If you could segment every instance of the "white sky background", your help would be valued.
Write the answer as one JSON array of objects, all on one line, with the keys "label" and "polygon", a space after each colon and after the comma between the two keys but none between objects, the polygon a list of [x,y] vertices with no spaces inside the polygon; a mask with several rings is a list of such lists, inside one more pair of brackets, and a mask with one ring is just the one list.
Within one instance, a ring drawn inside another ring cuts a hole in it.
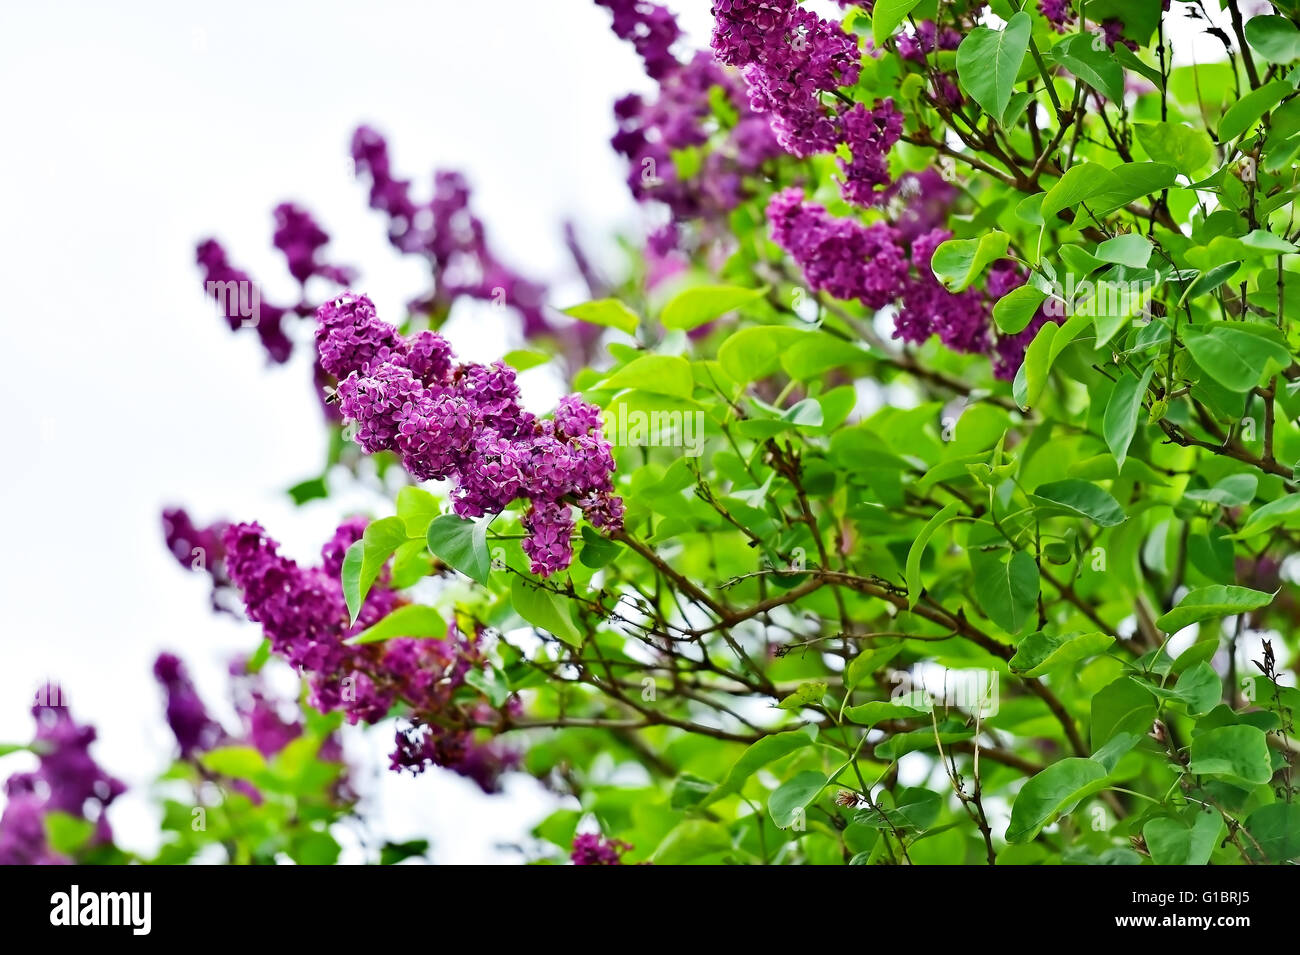
[{"label": "white sky background", "polygon": [[[234,0],[215,8],[166,2],[108,4],[86,1],[0,7],[0,126],[7,134],[0,164],[1,402],[9,426],[0,473],[5,516],[0,568],[0,743],[29,741],[31,694],[46,677],[60,680],[77,718],[98,726],[100,763],[137,789],[110,811],[122,843],[149,852],[157,832],[141,788],[166,764],[173,744],[149,667],[161,648],[182,654],[211,708],[228,719],[224,661],[257,645],[254,627],[208,613],[206,579],[178,568],[162,544],[159,510],[181,503],[198,519],[258,519],[297,557],[310,561],[348,507],[339,499],[294,509],[283,489],[318,473],[326,451],[305,348],[287,367],[268,367],[253,333],[231,334],[203,296],[192,253],[196,239],[214,234],[278,303],[296,289],[271,241],[273,205],[288,198],[308,206],[333,238],[328,260],[361,267],[359,285],[390,318],[424,285],[421,264],[389,250],[381,216],[367,209],[365,185],[348,179],[347,146],[354,125],[369,121],[388,136],[395,170],[425,195],[435,167],[464,170],[494,247],[525,274],[556,283],[556,305],[582,299],[559,234],[564,218],[574,219],[595,258],[616,263],[606,237],[638,227],[621,162],[609,148],[612,101],[630,89],[652,89],[631,47],[612,36],[607,12],[586,0],[265,3]],[[517,857],[493,847],[519,838],[552,804],[536,785],[517,779],[506,796],[484,799],[472,784],[439,770],[414,780],[384,772],[390,738],[351,741],[376,832],[396,838],[430,837],[437,862],[504,861]],[[448,332],[462,355],[487,360],[516,345],[510,324],[473,305],[454,317]],[[709,0],[671,3],[697,43],[707,42]],[[0,762],[1,779],[29,757],[13,755]],[[533,377],[533,393],[552,394],[555,385]]]}]

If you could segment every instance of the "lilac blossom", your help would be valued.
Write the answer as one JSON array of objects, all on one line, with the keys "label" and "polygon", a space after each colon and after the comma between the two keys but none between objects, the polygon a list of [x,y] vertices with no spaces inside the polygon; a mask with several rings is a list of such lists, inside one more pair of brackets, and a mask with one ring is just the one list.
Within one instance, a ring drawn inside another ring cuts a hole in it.
[{"label": "lilac blossom", "polygon": [[51,864],[67,861],[51,850],[46,841],[44,819],[50,811],[62,812],[94,823],[91,845],[111,844],[112,834],[105,811],[125,790],[124,784],[101,769],[88,750],[96,738],[95,728],[75,723],[67,706],[38,703],[31,709],[37,728],[31,748],[39,760],[36,771],[11,774],[5,785],[7,800],[4,814],[0,818],[0,865],[25,864]]},{"label": "lilac blossom", "polygon": [[473,518],[502,511],[520,498],[529,502],[525,548],[537,573],[549,574],[568,566],[572,550],[556,536],[565,528],[572,532],[568,503],[577,502],[595,525],[616,531],[621,525],[622,503],[614,504],[612,476],[615,467],[610,446],[601,435],[597,410],[574,396],[563,400],[554,420],[541,420],[523,409],[514,371],[503,364],[453,363],[449,345],[429,331],[408,340],[377,318],[368,297],[347,294],[320,308],[317,341],[321,365],[339,378],[338,397],[342,416],[356,425],[356,440],[366,452],[393,451],[416,480],[450,480],[452,505],[459,516]]},{"label": "lilac blossom", "polygon": [[610,840],[597,833],[582,833],[574,837],[570,859],[576,865],[622,865],[621,856],[634,847],[620,840]]},{"label": "lilac blossom", "polygon": [[[514,755],[494,744],[477,744],[472,733],[484,713],[467,711],[454,697],[466,686],[467,673],[485,663],[478,634],[464,636],[453,623],[443,640],[398,637],[374,644],[350,645],[347,640],[385,616],[399,604],[399,598],[387,585],[387,572],[380,575],[369,593],[355,625],[350,625],[339,573],[346,548],[361,537],[366,522],[354,519],[344,523],[322,550],[322,565],[308,569],[279,553],[279,545],[257,524],[234,524],[225,532],[230,577],[244,593],[248,618],[260,624],[274,651],[308,678],[311,705],[323,711],[342,710],[349,722],[373,724],[382,721],[399,703],[409,711],[410,728],[399,733],[393,766],[418,772],[435,763],[474,779],[487,791],[494,791],[501,773],[513,765]],[[247,716],[255,745],[269,745],[291,730],[273,723],[263,705]],[[519,705],[513,696],[505,705],[509,712]]]}]

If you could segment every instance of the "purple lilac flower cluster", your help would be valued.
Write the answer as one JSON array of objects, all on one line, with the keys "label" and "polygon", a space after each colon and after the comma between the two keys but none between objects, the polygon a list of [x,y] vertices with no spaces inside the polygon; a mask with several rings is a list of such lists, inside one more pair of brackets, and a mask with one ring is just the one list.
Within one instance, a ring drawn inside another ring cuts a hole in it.
[{"label": "purple lilac flower cluster", "polygon": [[402,253],[425,256],[433,270],[435,291],[409,305],[415,312],[444,313],[456,299],[463,297],[499,303],[513,308],[522,318],[524,334],[530,337],[554,331],[545,313],[546,287],[525,278],[501,262],[488,245],[484,224],[469,209],[470,191],[466,179],[456,171],[436,171],[433,192],[429,202],[418,202],[411,196],[411,182],[394,176],[386,140],[373,128],[363,125],[355,130],[350,150],[357,171],[370,177],[369,205],[388,216],[390,243]]},{"label": "purple lilac flower cluster", "polygon": [[32,748],[40,760],[36,771],[11,775],[4,786],[7,798],[4,814],[0,818],[0,865],[56,864],[69,861],[51,849],[46,840],[45,816],[55,810],[95,823],[90,843],[97,846],[112,843],[112,833],[106,814],[107,807],[126,790],[122,783],[102,770],[88,751],[97,736],[94,727],[76,724],[66,706],[38,704],[31,709],[37,725]]},{"label": "purple lilac flower cluster", "polygon": [[[725,221],[725,215],[747,196],[745,180],[782,152],[765,117],[753,112],[742,80],[718,65],[710,54],[701,50],[683,63],[669,49],[682,33],[667,8],[641,0],[598,0],[613,13],[613,32],[634,44],[659,87],[655,100],[631,93],[616,102],[614,111],[618,129],[611,142],[615,150],[629,160],[628,183],[636,200],[664,202],[672,216],[672,223],[651,236],[652,247],[661,255],[680,242],[679,224],[698,219],[707,227]],[[709,145],[696,174],[681,177],[672,158],[675,151]],[[712,128],[714,89],[720,89],[736,113],[736,120],[725,132]]]},{"label": "purple lilac flower cluster", "polygon": [[885,195],[881,188],[891,184],[887,160],[889,151],[900,138],[903,128],[903,116],[888,97],[869,110],[862,103],[857,104],[842,117],[844,140],[850,151],[851,158],[838,160],[843,173],[842,194],[847,201],[865,207],[879,205],[884,201]]},{"label": "purple lilac flower cluster", "polygon": [[[181,660],[173,654],[164,651],[155,659],[154,674],[165,693],[167,722],[177,742],[181,759],[193,759],[217,747],[245,743],[255,748],[265,757],[272,757],[303,733],[300,720],[284,718],[280,702],[268,695],[260,674],[249,670],[246,659],[238,658],[231,662],[229,672],[235,707],[242,724],[242,736],[232,736],[210,715]],[[321,761],[343,763],[342,745],[336,734],[330,734],[323,741],[317,753]],[[332,793],[340,803],[352,803],[356,797],[345,774],[333,784]],[[260,804],[263,798],[258,789],[246,780],[230,780],[230,786]]]},{"label": "purple lilac flower cluster", "polygon": [[299,302],[291,306],[275,305],[265,299],[262,289],[248,273],[232,265],[225,249],[215,238],[204,239],[196,248],[196,262],[202,270],[206,293],[216,301],[232,331],[246,326],[254,328],[270,358],[277,363],[288,361],[294,345],[284,329],[284,320],[288,315],[309,316],[315,308],[307,303],[306,285],[311,278],[319,277],[336,285],[346,286],[356,279],[356,272],[352,268],[328,264],[321,259],[321,251],[331,240],[307,210],[295,204],[285,202],[274,208],[274,245],[285,257],[288,269],[300,286]]},{"label": "purple lilac flower cluster", "polygon": [[644,0],[595,0],[596,5],[607,8],[613,15],[612,28],[618,38],[632,42],[645,65],[647,75],[654,80],[662,80],[680,65],[671,48],[682,35],[674,15],[664,6]]},{"label": "purple lilac flower cluster", "polygon": [[278,363],[286,362],[292,353],[293,343],[284,330],[284,319],[289,310],[261,300],[261,290],[248,273],[232,265],[223,246],[216,239],[206,239],[196,247],[196,262],[202,270],[205,290],[217,303],[231,330],[253,327],[270,359]]},{"label": "purple lilac flower cluster", "polygon": [[766,210],[773,240],[791,255],[800,266],[811,289],[826,292],[838,299],[859,301],[868,308],[879,309],[896,300],[908,277],[908,260],[896,230],[885,222],[865,225],[856,220],[831,216],[822,206],[806,201],[801,189],[792,188],[773,195]]},{"label": "purple lilac flower cluster", "polygon": [[[399,731],[392,765],[418,772],[433,762],[475,780],[486,792],[496,791],[499,775],[514,764],[515,755],[492,742],[477,744],[471,729],[494,711],[474,692],[468,704],[460,702],[470,670],[484,664],[479,635],[464,636],[453,623],[444,640],[399,638],[362,646],[347,645],[346,640],[385,616],[402,602],[382,574],[368,595],[355,626],[350,626],[340,579],[343,557],[348,547],[361,537],[366,521],[357,518],[342,524],[322,550],[322,565],[307,569],[279,553],[279,545],[257,524],[234,524],[225,531],[227,569],[231,579],[243,591],[248,618],[261,624],[273,650],[309,678],[311,705],[323,711],[341,710],[350,722],[378,723],[398,704],[408,707],[412,728]],[[516,697],[504,704],[509,712],[519,705]]]},{"label": "purple lilac flower cluster", "polygon": [[1070,0],[1038,0],[1038,10],[1057,33],[1065,33],[1076,19]]},{"label": "purple lilac flower cluster", "polygon": [[161,513],[166,546],[178,563],[186,569],[207,573],[212,581],[211,601],[214,612],[233,612],[228,599],[232,589],[224,570],[222,536],[227,524],[218,521],[206,527],[198,527],[184,508],[167,508]]},{"label": "purple lilac flower cluster", "polygon": [[773,240],[798,263],[810,288],[844,300],[857,300],[871,310],[896,305],[894,337],[918,345],[936,334],[947,348],[967,354],[993,354],[995,375],[1004,379],[1013,378],[1023,358],[1024,349],[1046,317],[1039,317],[1020,335],[996,337],[989,319],[991,304],[1025,280],[1012,263],[995,264],[984,292],[974,286],[959,293],[949,292],[934,276],[930,265],[935,249],[952,234],[937,226],[907,237],[901,228],[885,223],[865,225],[856,220],[831,217],[822,206],[806,201],[800,189],[788,189],[772,197],[767,213]]},{"label": "purple lilac flower cluster", "polygon": [[837,23],[822,18],[791,0],[715,0],[712,10],[716,20],[711,45],[719,61],[740,68],[750,89],[751,106],[755,111],[770,114],[773,129],[783,149],[798,157],[834,150],[843,139],[842,121],[834,109],[822,103],[822,94],[834,94],[840,87],[856,84],[860,70],[860,53],[856,39],[843,31]]},{"label": "purple lilac flower cluster", "polygon": [[610,840],[597,833],[583,833],[575,836],[570,857],[574,865],[622,865],[622,855],[634,846],[619,840]]},{"label": "purple lilac flower cluster", "polygon": [[540,419],[522,408],[513,370],[503,364],[454,363],[448,342],[429,330],[407,339],[378,318],[370,299],[349,293],[320,307],[316,334],[321,365],[339,379],[338,396],[343,417],[357,425],[356,441],[369,453],[391,451],[399,455],[409,473],[418,480],[450,480],[454,512],[467,519],[500,512],[519,499],[527,500],[525,551],[536,573],[549,574],[568,566],[571,558],[572,504],[577,505],[594,526],[614,531],[622,527],[623,503],[613,492],[614,463],[610,446],[601,433],[598,409],[573,395],[562,399],[553,419]]},{"label": "purple lilac flower cluster", "polygon": [[941,226],[945,222],[958,195],[958,189],[933,168],[927,168],[918,172],[906,172],[885,190],[884,197],[893,224],[905,244],[909,245],[926,232]]},{"label": "purple lilac flower cluster", "polygon": [[896,48],[901,58],[923,65],[928,54],[937,50],[956,50],[963,37],[956,29],[945,26],[941,31],[933,20],[924,20],[916,25],[914,32],[900,34],[896,39]]},{"label": "purple lilac flower cluster", "polygon": [[165,691],[166,699],[165,716],[179,747],[181,756],[187,759],[220,745],[226,734],[221,725],[211,718],[181,660],[173,654],[164,652],[155,659],[153,674]]}]

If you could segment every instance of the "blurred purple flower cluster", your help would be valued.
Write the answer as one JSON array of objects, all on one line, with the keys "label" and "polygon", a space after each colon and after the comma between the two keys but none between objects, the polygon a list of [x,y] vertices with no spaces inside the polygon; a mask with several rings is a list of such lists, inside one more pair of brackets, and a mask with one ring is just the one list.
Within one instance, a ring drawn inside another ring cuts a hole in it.
[{"label": "blurred purple flower cluster", "polygon": [[621,856],[634,847],[620,840],[610,840],[597,833],[583,833],[575,836],[570,857],[574,865],[622,865]]},{"label": "blurred purple flower cluster", "polygon": [[106,816],[107,807],[126,790],[122,783],[102,770],[88,751],[96,738],[95,728],[75,723],[56,684],[52,690],[61,699],[48,703],[38,703],[31,708],[37,728],[31,748],[40,761],[36,771],[12,774],[4,785],[7,798],[4,812],[0,819],[0,865],[51,864],[70,861],[57,853],[48,845],[46,819],[50,812],[59,812],[94,823],[89,845],[106,845],[112,843],[112,832]]},{"label": "blurred purple flower cluster", "polygon": [[246,272],[232,264],[224,247],[214,238],[204,239],[196,248],[196,261],[202,271],[206,294],[213,298],[232,330],[247,327],[254,328],[271,361],[284,363],[292,355],[293,343],[284,328],[284,319],[290,315],[305,317],[315,312],[307,297],[307,282],[317,276],[336,285],[347,285],[356,278],[355,270],[320,262],[319,253],[330,240],[308,211],[293,203],[282,203],[274,209],[275,229],[273,239],[275,247],[284,254],[289,271],[299,284],[299,301],[292,305],[277,305],[265,300],[263,287]]},{"label": "blurred purple flower cluster", "polygon": [[[323,711],[342,710],[349,722],[378,723],[398,704],[408,709],[412,729],[400,731],[392,765],[419,771],[434,762],[475,780],[487,792],[495,791],[500,773],[514,765],[514,755],[494,742],[476,743],[472,728],[498,712],[465,682],[467,674],[484,663],[478,635],[464,636],[453,623],[444,639],[393,638],[379,643],[351,646],[346,640],[377,622],[403,602],[387,585],[387,574],[382,574],[368,594],[355,625],[351,625],[339,575],[347,548],[362,537],[366,521],[354,518],[344,523],[322,550],[321,566],[306,568],[279,553],[279,545],[257,524],[234,524],[226,530],[227,569],[232,581],[243,591],[248,617],[262,626],[273,650],[309,679],[311,705]],[[519,704],[513,696],[502,705],[511,713]],[[262,725],[262,732],[277,732],[274,726]],[[249,731],[259,725],[250,718]]]},{"label": "blurred purple flower cluster", "polygon": [[[632,93],[618,100],[613,108],[618,129],[610,144],[629,161],[628,185],[638,202],[663,202],[673,220],[651,236],[651,246],[660,255],[680,243],[680,224],[697,219],[707,228],[725,225],[725,215],[751,193],[745,179],[758,173],[764,163],[782,153],[766,118],[751,110],[743,82],[736,74],[721,67],[707,51],[699,51],[683,62],[669,49],[682,35],[672,14],[661,5],[640,0],[596,0],[613,12],[613,32],[634,44],[645,62],[647,74],[659,83],[658,96],[654,100]],[[679,171],[674,154],[693,149],[702,150],[697,170]],[[735,119],[725,128],[715,120],[714,95],[724,100]]]}]

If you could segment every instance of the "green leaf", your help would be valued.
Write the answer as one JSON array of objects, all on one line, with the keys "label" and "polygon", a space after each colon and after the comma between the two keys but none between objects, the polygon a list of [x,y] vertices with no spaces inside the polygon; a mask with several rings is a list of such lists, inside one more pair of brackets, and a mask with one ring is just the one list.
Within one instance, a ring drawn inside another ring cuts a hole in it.
[{"label": "green leaf", "polygon": [[1108,49],[1095,49],[1094,38],[1090,33],[1078,32],[1067,36],[1052,48],[1051,55],[1054,60],[1114,103],[1123,105],[1124,95],[1123,69]]},{"label": "green leaf", "polygon": [[1284,369],[1290,365],[1292,356],[1288,347],[1274,328],[1237,321],[1216,321],[1187,327],[1182,333],[1182,338],[1196,364],[1210,377],[1233,392],[1242,393],[1252,390],[1271,368]]},{"label": "green leaf", "polygon": [[691,330],[762,298],[768,291],[767,287],[752,289],[727,285],[708,285],[688,288],[679,293],[664,306],[660,319],[666,329]]},{"label": "green leaf", "polygon": [[862,651],[850,662],[845,671],[846,686],[854,688],[863,684],[874,673],[897,655],[903,648],[903,642],[899,640],[871,649]]},{"label": "green leaf", "polygon": [[675,810],[681,810],[693,808],[707,798],[717,786],[714,782],[690,773],[682,773],[675,779],[670,798],[670,807]]},{"label": "green leaf", "polygon": [[1090,199],[1089,206],[1097,215],[1105,215],[1138,199],[1160,191],[1176,183],[1177,171],[1173,165],[1156,162],[1131,162],[1118,165],[1107,172],[1112,186]]},{"label": "green leaf", "polygon": [[1292,22],[1284,17],[1270,15],[1253,17],[1245,22],[1244,33],[1248,44],[1268,62],[1278,64],[1288,64],[1300,57],[1300,32]]},{"label": "green leaf", "polygon": [[1010,18],[1004,30],[998,31],[982,26],[975,27],[962,41],[957,50],[956,64],[960,85],[980,106],[983,111],[999,121],[1005,115],[1024,58],[1030,41],[1032,22],[1028,14],[1020,11]]},{"label": "green leaf", "polygon": [[1156,626],[1167,633],[1173,633],[1195,623],[1237,614],[1261,608],[1271,603],[1274,595],[1239,586],[1221,585],[1211,585],[1190,590],[1172,610],[1156,620]]},{"label": "green leaf", "polygon": [[1116,44],[1112,52],[1123,67],[1132,70],[1147,79],[1158,89],[1162,88],[1165,84],[1164,78],[1158,70],[1150,66],[1143,61],[1123,44]]},{"label": "green leaf", "polygon": [[438,498],[423,489],[408,485],[400,489],[396,498],[396,506],[397,516],[403,520],[408,538],[425,538],[429,524],[440,514],[440,504]]},{"label": "green leaf", "polygon": [[1108,773],[1113,772],[1120,759],[1130,751],[1138,743],[1141,738],[1139,734],[1131,732],[1122,732],[1114,735],[1102,746],[1094,751],[1090,758],[1101,765]]},{"label": "green leaf", "polygon": [[1032,678],[1040,676],[1053,669],[1087,659],[1102,653],[1114,643],[1114,638],[1098,632],[1083,633],[1063,637],[1055,636],[1039,631],[1024,638],[1018,645],[1016,653],[1008,663],[1013,672]]},{"label": "green leaf", "polygon": [[[1255,474],[1244,472],[1226,476],[1210,488],[1189,490],[1183,493],[1187,499],[1216,504],[1227,507],[1239,507],[1249,504],[1254,498],[1258,487],[1259,479]],[[1280,499],[1267,506],[1279,504],[1284,499]]]},{"label": "green leaf", "polygon": [[1134,128],[1139,142],[1153,160],[1168,164],[1191,179],[1214,158],[1214,145],[1208,134],[1203,130],[1171,122],[1135,124]]},{"label": "green leaf", "polygon": [[870,353],[855,345],[837,337],[821,332],[813,332],[794,342],[780,357],[780,366],[795,380],[809,380],[833,368],[839,368],[870,357]]},{"label": "green leaf", "polygon": [[689,399],[694,391],[694,378],[688,361],[679,356],[649,354],[641,356],[615,372],[595,387],[603,389],[635,389]]},{"label": "green leaf", "polygon": [[775,707],[786,710],[798,710],[814,704],[820,704],[827,691],[827,683],[823,681],[811,681],[802,684],[792,693],[783,698]]},{"label": "green leaf", "polygon": [[825,774],[818,771],[808,770],[799,773],[772,793],[768,800],[769,813],[774,823],[778,828],[785,829],[804,818],[806,809],[817,797],[825,787],[829,780]]},{"label": "green leaf", "polygon": [[199,761],[209,772],[240,779],[252,779],[268,770],[265,759],[257,749],[250,746],[228,746],[211,750],[199,756]]},{"label": "green leaf", "polygon": [[623,549],[621,545],[605,537],[590,527],[583,525],[581,532],[583,544],[578,556],[579,561],[583,566],[593,569],[598,569],[607,565],[615,559]]},{"label": "green leaf", "polygon": [[878,0],[873,9],[871,25],[874,45],[878,48],[884,46],[884,41],[890,37],[920,0]]},{"label": "green leaf", "polygon": [[470,669],[465,676],[465,682],[484,693],[493,707],[501,707],[510,696],[511,691],[509,686],[498,672],[494,670]]},{"label": "green leaf", "polygon": [[1035,503],[1050,511],[1059,511],[1070,515],[1086,517],[1101,527],[1115,526],[1124,522],[1127,517],[1118,501],[1110,494],[1093,483],[1076,479],[1066,479],[1040,485],[1031,496]]},{"label": "green leaf", "polygon": [[844,715],[857,725],[869,728],[885,721],[912,718],[923,715],[928,711],[898,703],[893,700],[885,701],[877,700],[845,708]]},{"label": "green leaf", "polygon": [[656,865],[679,865],[725,852],[731,848],[731,841],[726,829],[717,822],[704,819],[686,819],[670,831],[659,844],[652,857]]},{"label": "green leaf", "polygon": [[1070,167],[1061,178],[1047,193],[1042,203],[1041,211],[1044,221],[1051,221],[1059,212],[1077,205],[1097,195],[1120,189],[1123,185],[1116,176],[1097,163],[1080,163]]},{"label": "green leaf", "polygon": [[374,643],[397,637],[434,638],[441,639],[446,636],[448,625],[437,610],[429,606],[410,604],[399,607],[362,632],[345,642],[356,645]]},{"label": "green leaf", "polygon": [[719,347],[718,360],[724,372],[739,384],[744,384],[772,373],[779,366],[782,354],[797,344],[807,333],[798,329],[782,326],[752,326],[733,332]]},{"label": "green leaf", "polygon": [[1106,262],[1128,266],[1135,269],[1145,268],[1154,249],[1150,240],[1137,233],[1126,233],[1102,242],[1097,246],[1096,257]]},{"label": "green leaf", "polygon": [[1193,774],[1222,776],[1256,785],[1267,783],[1273,776],[1265,732],[1256,727],[1244,724],[1236,724],[1209,729],[1195,736],[1190,745],[1189,769]]},{"label": "green leaf", "polygon": [[381,847],[380,865],[394,865],[408,858],[423,856],[429,850],[429,841],[424,839],[418,839],[399,842],[387,842]]},{"label": "green leaf", "polygon": [[[1248,247],[1261,253],[1274,254],[1286,254],[1298,251],[1297,246],[1281,237],[1261,229],[1255,229],[1241,237],[1241,242]],[[1294,102],[1300,103],[1300,98]]]},{"label": "green leaf", "polygon": [[451,514],[438,516],[429,524],[426,538],[429,551],[443,562],[481,584],[487,584],[491,568],[491,562],[486,540],[487,522],[470,520]]},{"label": "green leaf", "polygon": [[1246,829],[1263,851],[1268,861],[1276,864],[1296,859],[1300,854],[1300,802],[1278,802],[1257,808],[1245,820]]},{"label": "green leaf", "polygon": [[1039,307],[1047,297],[1046,293],[1032,285],[1026,284],[1014,289],[998,301],[993,308],[993,316],[999,330],[1007,335],[1014,335],[1024,330],[1032,320]]},{"label": "green leaf", "polygon": [[1267,112],[1279,103],[1293,88],[1291,84],[1283,80],[1274,80],[1245,95],[1229,108],[1220,122],[1218,130],[1218,138],[1221,143],[1226,143],[1237,138],[1249,129]]},{"label": "green leaf", "polygon": [[45,813],[43,820],[46,839],[51,849],[60,855],[72,856],[85,847],[96,831],[96,823],[61,810],[52,810]]},{"label": "green leaf", "polygon": [[999,626],[1009,633],[1018,633],[1034,613],[1039,590],[1039,571],[1032,555],[1025,551],[1014,551],[1007,560],[994,556],[972,554],[971,561],[975,577],[975,597],[982,611]]},{"label": "green leaf", "polygon": [[855,822],[874,829],[912,829],[924,831],[932,827],[943,808],[943,798],[938,792],[914,786],[901,792],[897,806],[881,806],[865,809],[857,813]]},{"label": "green leaf", "polygon": [[1151,729],[1158,707],[1145,685],[1129,677],[1120,677],[1104,687],[1093,696],[1091,704],[1091,717],[1090,740],[1094,752],[1119,734],[1145,734]]},{"label": "green leaf", "polygon": [[324,477],[319,477],[302,481],[289,488],[287,492],[296,505],[300,506],[312,500],[320,499],[328,497],[328,491]]},{"label": "green leaf", "polygon": [[431,572],[432,564],[425,540],[417,537],[400,545],[394,553],[391,577],[391,589],[400,590],[412,586]]},{"label": "green leaf", "polygon": [[1236,261],[1229,261],[1216,266],[1205,272],[1188,284],[1178,303],[1180,307],[1188,300],[1194,300],[1203,295],[1212,293],[1236,274],[1240,267],[1241,263]]},{"label": "green leaf", "polygon": [[641,319],[618,299],[607,298],[577,305],[563,310],[568,315],[586,323],[615,328],[630,334],[635,334]]},{"label": "green leaf", "polygon": [[726,796],[740,791],[744,784],[755,772],[772,762],[810,745],[817,734],[814,726],[810,728],[777,733],[763,737],[750,745],[731,768],[725,778],[705,801],[705,805],[718,801]]},{"label": "green leaf", "polygon": [[353,543],[345,554],[341,575],[345,601],[350,614],[350,623],[354,625],[371,587],[386,563],[397,547],[408,539],[404,521],[395,516],[368,523],[361,540]]},{"label": "green leaf", "polygon": [[960,502],[952,501],[929,519],[912,543],[907,556],[905,579],[907,590],[909,608],[914,607],[919,599],[922,587],[920,566],[927,544],[936,531],[960,511]]},{"label": "green leaf", "polygon": [[1174,698],[1184,703],[1187,707],[1188,713],[1193,716],[1202,716],[1214,709],[1221,701],[1223,692],[1221,679],[1209,663],[1202,661],[1192,666],[1180,675],[1174,689]]},{"label": "green leaf", "polygon": [[1126,374],[1121,377],[1113,390],[1105,411],[1103,421],[1103,431],[1107,445],[1117,462],[1118,467],[1122,469],[1129,447],[1136,432],[1138,417],[1142,409],[1142,403],[1155,368],[1154,364],[1148,363],[1140,379]]},{"label": "green leaf", "polygon": [[573,622],[566,602],[557,594],[532,583],[523,577],[517,575],[512,578],[511,597],[512,605],[520,617],[533,626],[550,633],[562,641],[572,646],[581,646],[582,635]]},{"label": "green leaf", "polygon": [[1158,817],[1150,820],[1143,826],[1142,833],[1153,862],[1157,865],[1206,865],[1224,830],[1224,826],[1221,815],[1216,811],[1205,809],[1195,812],[1192,825],[1187,825],[1182,819],[1173,817]]},{"label": "green leaf", "polygon": [[1006,835],[1007,843],[1027,843],[1046,825],[1060,815],[1070,811],[1085,798],[1103,788],[1107,774],[1105,768],[1094,760],[1080,757],[1068,757],[1050,765],[1027,781],[1015,798]]},{"label": "green leaf", "polygon": [[538,351],[522,350],[511,350],[502,357],[503,362],[517,371],[522,372],[546,364],[552,360],[553,356]]},{"label": "green leaf", "polygon": [[1300,525],[1300,494],[1293,493],[1274,500],[1254,511],[1236,534],[1230,535],[1231,539],[1245,539],[1270,530],[1276,527],[1289,527]]},{"label": "green leaf", "polygon": [[363,541],[359,540],[351,544],[346,551],[341,568],[341,585],[350,618],[350,623],[354,625],[363,601],[360,581],[365,545]]},{"label": "green leaf", "polygon": [[311,831],[295,842],[289,855],[300,865],[334,865],[342,849],[336,841],[328,832],[319,832]]},{"label": "green leaf", "polygon": [[934,274],[949,291],[956,293],[968,288],[982,273],[989,264],[1004,256],[1008,247],[1009,237],[1005,232],[992,231],[976,239],[953,239],[941,243],[932,256],[931,267]]}]

